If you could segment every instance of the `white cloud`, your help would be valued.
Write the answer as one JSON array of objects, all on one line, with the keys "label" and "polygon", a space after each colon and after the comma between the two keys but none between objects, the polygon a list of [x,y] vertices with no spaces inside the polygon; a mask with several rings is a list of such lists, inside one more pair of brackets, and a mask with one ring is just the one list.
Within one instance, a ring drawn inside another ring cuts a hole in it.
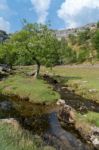
[{"label": "white cloud", "polygon": [[8,15],[6,13],[8,12],[9,8],[7,4],[7,1],[5,0],[0,0],[0,11],[2,15],[0,15],[0,30],[5,30],[3,31],[9,32],[10,30],[10,22],[3,18],[6,18],[4,17],[5,15],[4,14]]},{"label": "white cloud", "polygon": [[7,1],[5,0],[0,0],[0,10],[2,11],[3,10],[7,10],[8,8]]},{"label": "white cloud", "polygon": [[10,30],[10,23],[2,17],[0,17],[0,30],[5,30],[3,31],[9,32]]},{"label": "white cloud", "polygon": [[[82,22],[82,18],[84,22],[83,13],[85,17],[85,19],[87,22],[89,18],[89,21],[92,20],[94,21],[94,18],[92,19],[90,18],[94,17],[95,13],[94,14],[95,10],[99,10],[99,0],[64,0],[64,1],[61,6],[57,13],[59,18],[61,18],[65,23],[68,27],[76,27],[82,23],[79,22]],[[84,11],[84,9],[86,13],[86,17]],[[77,18],[78,16],[79,18],[79,19]]]},{"label": "white cloud", "polygon": [[31,0],[31,1],[36,12],[38,16],[38,22],[41,23],[45,23],[46,19],[48,15],[48,10],[50,6],[51,2],[51,0]]}]

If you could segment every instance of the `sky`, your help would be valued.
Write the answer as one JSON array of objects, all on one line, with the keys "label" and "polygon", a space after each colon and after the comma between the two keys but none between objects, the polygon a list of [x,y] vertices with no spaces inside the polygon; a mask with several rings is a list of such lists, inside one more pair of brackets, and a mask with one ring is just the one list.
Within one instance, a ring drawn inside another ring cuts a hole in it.
[{"label": "sky", "polygon": [[86,24],[95,22],[99,21],[99,0],[0,0],[0,30],[4,30],[9,33],[17,31],[21,29],[22,27],[22,20],[25,19],[29,22],[33,23],[35,22],[45,24],[49,22],[51,23],[51,28],[56,29],[73,28],[85,25]]}]

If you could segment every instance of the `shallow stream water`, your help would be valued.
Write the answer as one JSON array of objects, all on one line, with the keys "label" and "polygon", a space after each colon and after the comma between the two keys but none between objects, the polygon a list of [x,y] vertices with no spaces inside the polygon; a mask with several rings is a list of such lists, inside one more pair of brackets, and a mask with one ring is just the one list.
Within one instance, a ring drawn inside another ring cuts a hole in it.
[{"label": "shallow stream water", "polygon": [[57,117],[57,112],[59,109],[56,105],[52,105],[48,106],[44,105],[35,105],[27,101],[20,100],[16,98],[11,99],[4,96],[0,96],[0,117],[1,119],[6,118],[14,118],[18,120],[22,127],[32,132],[32,134],[40,135],[46,143],[56,148],[56,150],[93,150],[94,148],[90,146],[85,143],[79,138],[69,130],[64,130],[61,126],[59,121]]}]

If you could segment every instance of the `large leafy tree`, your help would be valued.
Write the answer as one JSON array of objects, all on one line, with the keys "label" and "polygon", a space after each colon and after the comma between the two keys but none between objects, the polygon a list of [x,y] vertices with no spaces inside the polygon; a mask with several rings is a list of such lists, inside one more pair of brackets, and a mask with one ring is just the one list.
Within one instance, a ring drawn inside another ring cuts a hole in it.
[{"label": "large leafy tree", "polygon": [[28,59],[30,61],[31,59],[31,65],[34,61],[37,65],[37,69],[36,74],[37,78],[39,76],[40,68],[41,64],[48,66],[51,66],[57,64],[59,60],[59,53],[60,47],[59,42],[53,32],[51,30],[50,31],[46,25],[36,24],[25,24],[22,30],[14,34],[9,41],[13,44],[12,45],[13,48],[16,52],[18,56],[18,57],[17,61],[21,63],[22,60],[24,60]]}]

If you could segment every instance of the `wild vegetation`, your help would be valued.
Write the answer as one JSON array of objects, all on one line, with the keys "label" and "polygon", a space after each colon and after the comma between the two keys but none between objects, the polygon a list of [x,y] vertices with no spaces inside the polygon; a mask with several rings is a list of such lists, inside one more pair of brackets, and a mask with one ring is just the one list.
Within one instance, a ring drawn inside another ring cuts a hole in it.
[{"label": "wild vegetation", "polygon": [[44,65],[48,67],[52,67],[56,65],[59,65],[71,63],[76,63],[89,62],[92,64],[99,60],[99,29],[98,24],[97,22],[97,27],[92,29],[88,28],[86,28],[82,31],[77,32],[76,36],[75,34],[70,35],[66,38],[67,39],[63,38],[60,40],[57,39],[56,34],[45,25],[37,24],[30,24],[25,21],[24,20],[24,25],[22,30],[15,33],[11,35],[10,34],[8,39],[5,35],[7,34],[1,35],[2,39],[0,45],[0,63],[8,64],[12,67],[14,65],[31,65],[36,64],[37,66],[37,73],[36,71],[37,76],[38,76],[41,64],[42,65]]},{"label": "wild vegetation", "polygon": [[54,148],[49,146],[44,143],[40,137],[36,135],[37,136],[33,136],[30,132],[29,134],[29,131],[22,129],[18,122],[16,120],[12,119],[11,121],[11,118],[9,122],[9,120],[0,121],[0,135],[1,133],[0,140],[0,149],[2,150],[6,149],[7,150],[24,150],[22,149],[27,150],[55,150]]},{"label": "wild vegetation", "polygon": [[98,51],[99,45],[98,46],[99,36],[99,29],[98,25],[99,23],[97,23],[96,27],[90,28],[86,28],[81,31],[79,31],[75,34],[72,34],[68,36],[67,40],[70,47],[71,47],[75,54],[74,58],[74,62],[78,63],[89,62],[92,64],[93,64],[99,60],[99,55],[98,57],[99,49]]},{"label": "wild vegetation", "polygon": [[[36,140],[33,135],[30,131],[32,126],[32,130],[34,131],[34,125],[37,130],[43,126],[41,125],[42,119],[41,114],[33,114],[33,105],[37,105],[35,110],[39,112],[39,106],[46,107],[51,106],[56,106],[58,100],[67,103],[66,107],[75,109],[76,115],[76,120],[79,129],[88,126],[92,126],[99,127],[99,86],[98,82],[99,78],[99,68],[98,64],[99,58],[99,23],[97,23],[97,27],[92,29],[91,28],[87,28],[82,31],[77,32],[77,34],[73,34],[59,40],[56,35],[54,31],[49,28],[48,26],[40,24],[31,24],[24,20],[23,24],[24,24],[23,28],[19,31],[8,36],[5,32],[0,31],[0,35],[2,36],[0,44],[0,64],[6,64],[7,66],[0,65],[0,94],[6,96],[7,96],[8,100],[0,100],[0,131],[1,136],[0,141],[1,150],[5,149],[10,150],[8,149],[14,150],[18,149],[20,150],[24,149],[29,150],[38,150],[55,149],[52,147],[48,146],[42,141],[42,137],[40,137]],[[52,110],[43,113],[44,121],[48,119],[50,123],[49,128],[54,131],[55,127],[52,122],[55,115],[50,114]],[[7,122],[1,120],[5,114],[9,115],[6,117],[19,117],[19,125],[16,118],[9,123],[8,118]],[[11,102],[14,106],[14,112],[19,114],[18,116],[10,114],[11,112],[8,110],[13,108],[9,103],[11,98]],[[51,131],[47,130],[47,131],[44,130],[47,134]],[[39,119],[41,123],[37,125],[38,121]],[[54,134],[59,136],[55,130]],[[74,123],[70,124],[70,127],[72,127]],[[60,125],[58,125],[60,131],[64,131],[60,129]],[[55,118],[55,121],[58,122],[58,119]],[[65,137],[65,141],[69,138]],[[27,108],[31,108],[30,110],[25,109]],[[36,126],[41,126],[37,129]],[[23,128],[28,128],[28,131]],[[53,116],[48,116],[48,114],[52,115]],[[37,117],[37,120],[33,118]],[[52,136],[48,136],[49,139]],[[80,63],[84,63],[83,65]],[[8,65],[9,67],[7,71]],[[18,106],[22,104],[22,106]],[[71,107],[67,106],[70,105]],[[82,121],[84,124],[83,126]]]}]

